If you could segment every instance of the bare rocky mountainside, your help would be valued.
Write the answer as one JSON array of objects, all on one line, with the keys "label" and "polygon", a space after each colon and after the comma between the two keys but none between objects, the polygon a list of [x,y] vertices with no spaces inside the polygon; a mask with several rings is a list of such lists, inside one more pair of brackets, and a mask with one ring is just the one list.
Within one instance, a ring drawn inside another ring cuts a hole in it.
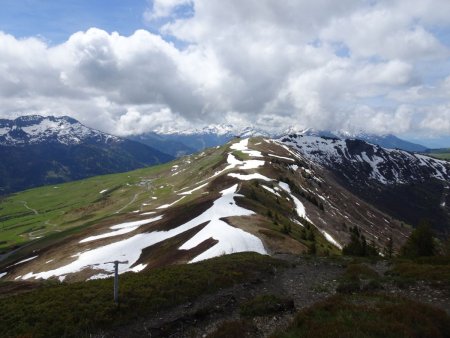
[{"label": "bare rocky mountainside", "polygon": [[329,170],[344,187],[369,203],[392,216],[413,225],[418,223],[422,219],[428,219],[432,224],[434,228],[442,233],[448,233],[450,221],[450,167],[448,162],[401,150],[386,149],[357,139],[340,139],[298,135],[294,134],[281,138],[282,142],[296,150],[309,160]]}]

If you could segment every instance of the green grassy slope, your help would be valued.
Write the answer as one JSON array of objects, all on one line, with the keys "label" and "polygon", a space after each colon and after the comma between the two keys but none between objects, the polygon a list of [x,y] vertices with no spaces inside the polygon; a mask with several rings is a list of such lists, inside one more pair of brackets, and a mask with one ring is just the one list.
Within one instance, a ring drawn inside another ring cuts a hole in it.
[{"label": "green grassy slope", "polygon": [[[38,255],[40,260],[47,250],[54,248],[68,248],[74,252],[77,242],[71,243],[69,238],[82,232],[89,233],[88,227],[102,228],[136,219],[146,212],[155,211],[158,207],[178,201],[172,210],[166,209],[175,222],[184,220],[183,213],[187,210],[195,210],[206,201],[212,201],[218,192],[237,182],[225,174],[214,175],[226,167],[228,154],[232,152],[236,158],[247,159],[249,155],[239,151],[230,151],[230,144],[221,147],[211,148],[201,153],[188,156],[166,164],[125,173],[100,176],[69,183],[33,189],[14,194],[0,201],[0,253],[6,254],[0,262],[1,271],[8,271],[11,265],[25,258]],[[328,242],[320,231],[304,219],[301,225],[292,221],[296,214],[292,201],[267,191],[257,180],[239,181],[239,191],[242,196],[236,199],[239,205],[256,213],[252,218],[229,219],[230,224],[261,237],[269,252],[305,252],[314,248],[313,253],[324,255],[340,254],[339,250]],[[297,186],[303,183],[295,183],[295,174],[289,168],[289,163],[282,163],[274,159],[272,165],[268,165],[261,169],[264,175],[289,183],[295,192],[302,194]],[[209,182],[208,188],[200,189],[189,195],[179,196],[179,192],[191,190],[195,187],[199,187],[205,182]],[[49,259],[59,254],[64,255],[68,253],[57,249]],[[253,143],[260,143],[261,139],[251,139]],[[314,208],[320,209],[319,203],[315,202]],[[14,274],[9,273],[9,278],[15,278]],[[272,152],[269,147],[265,151]]]},{"label": "green grassy slope", "polygon": [[446,160],[450,160],[450,148],[445,148],[441,149],[433,149],[428,153],[426,153],[426,155],[437,158],[438,159]]},{"label": "green grassy slope", "polygon": [[[190,186],[200,178],[208,176],[216,165],[223,159],[223,148],[215,148],[207,151],[203,156],[195,155],[191,156],[165,164],[124,173],[100,176],[68,183],[37,188],[13,194],[0,200],[0,250],[5,252],[17,246],[32,242],[41,241],[49,236],[58,237],[77,228],[87,226],[106,218],[113,218],[135,210],[147,211],[142,204],[147,203],[149,211],[156,196],[159,205],[165,202],[172,202],[173,190],[178,190]],[[172,169],[173,165],[186,166],[187,170],[173,176]],[[190,200],[188,195],[182,202]]]}]

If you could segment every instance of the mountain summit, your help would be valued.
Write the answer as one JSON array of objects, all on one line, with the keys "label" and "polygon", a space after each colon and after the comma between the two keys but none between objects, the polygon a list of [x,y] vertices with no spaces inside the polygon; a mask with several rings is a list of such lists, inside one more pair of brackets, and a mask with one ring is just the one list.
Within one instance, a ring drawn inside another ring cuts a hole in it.
[{"label": "mountain summit", "polygon": [[68,116],[57,117],[51,116],[45,117],[36,115],[18,117],[14,120],[0,119],[0,145],[5,146],[17,146],[41,144],[53,144],[74,145],[85,143],[102,143],[107,144],[121,141],[119,137],[113,136],[85,126],[78,121]]}]

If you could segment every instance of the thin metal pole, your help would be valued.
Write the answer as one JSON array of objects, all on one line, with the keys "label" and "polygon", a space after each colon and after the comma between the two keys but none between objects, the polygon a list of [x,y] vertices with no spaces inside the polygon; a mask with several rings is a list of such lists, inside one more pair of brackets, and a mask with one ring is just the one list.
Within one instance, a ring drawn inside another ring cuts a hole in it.
[{"label": "thin metal pole", "polygon": [[118,290],[119,286],[118,271],[118,266],[119,262],[118,261],[114,261],[115,276],[114,277],[114,301],[117,305],[118,303]]},{"label": "thin metal pole", "polygon": [[121,264],[128,264],[128,261],[122,261],[114,260],[116,261],[106,262],[102,264],[114,264],[114,301],[118,306],[119,302],[119,298],[118,294],[119,286],[119,282],[118,265]]}]

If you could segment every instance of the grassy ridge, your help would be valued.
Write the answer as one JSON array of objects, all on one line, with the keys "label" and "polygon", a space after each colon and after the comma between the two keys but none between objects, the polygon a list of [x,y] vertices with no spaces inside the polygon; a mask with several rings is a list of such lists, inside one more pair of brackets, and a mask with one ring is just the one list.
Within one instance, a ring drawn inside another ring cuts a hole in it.
[{"label": "grassy ridge", "polygon": [[67,337],[83,337],[93,333],[123,325],[140,318],[149,317],[156,312],[168,307],[190,301],[203,294],[210,293],[237,283],[254,280],[264,275],[273,273],[273,269],[284,266],[284,263],[266,256],[252,253],[244,253],[224,256],[194,264],[173,266],[138,274],[128,273],[120,277],[120,296],[122,300],[120,307],[116,307],[112,300],[112,279],[67,284],[48,285],[27,293],[0,299],[0,336]]},{"label": "grassy ridge", "polygon": [[450,160],[450,151],[447,153],[429,153],[428,155],[432,157],[434,157],[438,159],[445,160]]},{"label": "grassy ridge", "polygon": [[446,148],[442,149],[433,149],[428,153],[426,155],[440,159],[445,160],[450,160],[450,148]]},{"label": "grassy ridge", "polygon": [[[169,163],[124,173],[100,176],[73,182],[31,189],[8,196],[0,200],[0,253],[8,251],[16,246],[25,244],[69,229],[91,224],[108,217],[112,217],[135,210],[141,209],[142,211],[151,210],[153,206],[171,202],[174,196],[173,192],[189,186],[212,173],[214,167],[222,160],[224,148],[215,148],[206,151],[204,156],[194,155]],[[175,176],[172,171],[174,165],[185,166],[189,168]],[[180,204],[190,201],[189,195]],[[145,202],[149,207],[142,207]]]},{"label": "grassy ridge", "polygon": [[[142,190],[135,186],[142,175],[153,175],[163,170],[166,165],[139,170],[128,173],[100,176],[79,181],[33,189],[12,195],[2,201],[0,205],[0,230],[2,241],[0,248],[25,243],[31,240],[46,236],[51,233],[62,231],[111,214],[118,210],[120,205],[124,205],[131,200],[132,195]],[[99,192],[103,190],[108,190],[103,195]]]}]

